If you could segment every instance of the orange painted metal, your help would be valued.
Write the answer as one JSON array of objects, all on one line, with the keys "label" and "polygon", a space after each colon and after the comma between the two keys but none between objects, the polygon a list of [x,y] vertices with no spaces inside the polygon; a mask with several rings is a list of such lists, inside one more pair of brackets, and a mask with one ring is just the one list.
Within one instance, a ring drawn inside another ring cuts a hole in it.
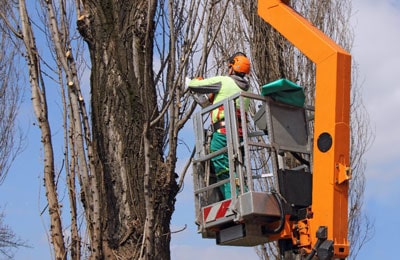
[{"label": "orange painted metal", "polygon": [[[351,55],[300,15],[287,5],[288,1],[272,0],[258,0],[258,14],[304,54],[315,63],[316,67],[315,119],[314,124],[313,167],[312,216],[308,221],[311,244],[315,244],[317,240],[315,236],[316,232],[320,226],[326,226],[328,230],[328,240],[334,241],[334,257],[344,258],[349,254],[348,229],[348,187],[351,176],[349,155],[350,139],[350,100],[351,68]],[[326,151],[321,151],[317,146],[318,138],[324,133],[332,138],[332,146]]]}]

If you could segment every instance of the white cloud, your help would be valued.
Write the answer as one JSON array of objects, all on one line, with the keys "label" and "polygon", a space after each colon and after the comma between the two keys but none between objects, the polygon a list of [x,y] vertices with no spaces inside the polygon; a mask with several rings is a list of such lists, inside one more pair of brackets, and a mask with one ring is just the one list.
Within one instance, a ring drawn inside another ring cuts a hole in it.
[{"label": "white cloud", "polygon": [[[399,207],[400,163],[400,118],[398,114],[400,110],[400,35],[399,31],[400,19],[400,6],[399,1],[389,0],[374,1],[368,0],[353,0],[353,9],[356,13],[353,21],[355,25],[355,43],[352,54],[355,61],[359,64],[360,72],[360,82],[364,82],[363,89],[364,103],[370,116],[371,122],[375,132],[375,139],[373,145],[366,155],[367,165],[366,176],[367,176],[365,204],[369,219],[375,221],[376,232],[370,243],[364,246],[360,252],[359,259],[392,259],[396,254],[396,236],[387,228],[387,224],[398,225],[399,221],[397,216]],[[380,250],[383,246],[388,250]]]},{"label": "white cloud", "polygon": [[355,45],[353,49],[353,57],[360,67],[360,80],[364,82],[363,86],[364,92],[364,101],[372,121],[372,126],[376,131],[376,139],[371,149],[367,155],[368,161],[373,164],[382,162],[389,163],[400,160],[400,152],[396,151],[395,147],[400,147],[400,117],[397,112],[400,111],[400,53],[399,49],[400,43],[400,34],[398,28],[400,21],[400,11],[398,6],[393,5],[394,2],[388,1],[360,1],[354,1],[354,10],[357,12],[354,18],[355,26]]}]

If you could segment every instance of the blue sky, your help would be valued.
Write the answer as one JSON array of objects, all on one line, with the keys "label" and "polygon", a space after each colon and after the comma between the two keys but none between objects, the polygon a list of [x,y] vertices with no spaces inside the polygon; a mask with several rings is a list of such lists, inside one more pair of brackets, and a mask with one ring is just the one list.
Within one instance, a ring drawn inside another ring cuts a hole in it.
[{"label": "blue sky", "polygon": [[[364,206],[369,217],[375,224],[375,234],[371,241],[362,248],[357,259],[380,259],[391,260],[398,259],[398,234],[400,230],[400,156],[400,117],[398,113],[400,109],[400,2],[392,0],[353,0],[353,21],[355,33],[355,40],[352,52],[353,60],[360,66],[359,82],[363,82],[363,92],[364,102],[371,119],[371,126],[375,134],[375,139],[365,158],[367,162],[367,182]],[[28,241],[32,248],[20,249],[15,256],[16,260],[52,259],[46,235],[47,211],[42,219],[39,215],[45,205],[45,199],[42,184],[42,155],[39,132],[31,123],[35,122],[30,103],[22,108],[19,119],[22,127],[29,128],[29,137],[27,149],[16,161],[4,183],[0,188],[0,207],[6,212],[5,221],[20,237]],[[171,250],[173,260],[227,259],[231,260],[258,259],[253,248],[226,247],[216,246],[214,240],[201,239],[194,224],[193,198],[190,172],[187,174],[184,191],[178,195],[176,208],[171,225],[172,231],[179,230],[186,226],[186,229],[172,236]],[[183,151],[179,162],[182,166],[190,152]],[[61,127],[55,130],[55,134],[61,131]]]}]

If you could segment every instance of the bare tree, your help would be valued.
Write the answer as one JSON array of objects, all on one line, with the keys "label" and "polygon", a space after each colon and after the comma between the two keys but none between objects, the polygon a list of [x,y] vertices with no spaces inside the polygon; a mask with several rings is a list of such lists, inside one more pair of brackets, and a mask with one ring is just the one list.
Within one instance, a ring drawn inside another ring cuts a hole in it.
[{"label": "bare tree", "polygon": [[40,57],[38,51],[37,46],[33,32],[25,3],[25,1],[19,1],[19,12],[21,20],[21,25],[22,31],[19,35],[23,40],[26,50],[26,57],[28,65],[32,95],[33,108],[38,121],[39,127],[41,130],[41,135],[44,152],[44,179],[46,190],[46,194],[49,206],[49,210],[51,225],[51,240],[54,247],[55,255],[56,259],[64,259],[66,255],[66,251],[63,239],[63,233],[60,213],[60,205],[57,196],[57,192],[55,182],[55,169],[54,154],[53,150],[51,129],[48,118],[48,114],[46,93],[41,71]]},{"label": "bare tree", "polygon": [[14,254],[15,250],[16,250],[21,247],[27,247],[27,246],[26,242],[20,239],[13,231],[9,226],[4,223],[4,213],[0,211],[0,254],[2,259],[5,258],[13,259]]},{"label": "bare tree", "polygon": [[15,63],[19,60],[16,59],[17,55],[17,48],[12,41],[9,36],[4,23],[0,23],[0,28],[0,107],[0,184],[2,184],[8,172],[11,165],[15,158],[23,149],[23,134],[17,126],[17,117],[19,106],[22,101],[22,91],[20,87],[19,74]]},{"label": "bare tree", "polygon": [[[175,170],[178,134],[195,106],[185,101],[184,76],[189,74],[193,53],[200,52],[200,68],[204,67],[205,62],[212,46],[212,40],[219,30],[207,30],[217,10],[224,10],[227,1],[135,1],[119,6],[114,1],[112,6],[101,3],[83,1],[82,12],[79,29],[90,49],[92,66],[92,117],[95,149],[96,171],[102,173],[99,185],[103,198],[107,198],[102,204],[102,225],[106,242],[102,249],[110,248],[118,256],[139,259],[168,259],[170,235],[169,225],[178,189]],[[210,45],[199,48],[196,43],[202,37],[209,39]],[[155,61],[160,69],[154,74]]]},{"label": "bare tree", "polygon": [[[22,89],[20,85],[18,70],[15,65],[18,62],[17,47],[9,36],[9,32],[3,21],[4,20],[0,20],[0,185],[3,183],[15,158],[24,148],[23,141],[24,139],[21,131],[18,127],[17,122],[18,109],[22,101]],[[13,231],[9,226],[5,224],[4,217],[5,212],[1,211],[0,214],[0,255],[11,259],[15,250],[26,245]]]},{"label": "bare tree", "polygon": [[[36,16],[30,14],[25,2],[21,0],[14,7],[14,12],[2,13],[2,17],[17,38],[23,41],[26,51],[25,55],[28,64],[34,110],[41,131],[44,153],[44,178],[50,218],[50,236],[55,259],[65,259],[69,253],[72,259],[86,258],[97,259],[166,259],[170,258],[169,245],[171,235],[169,225],[174,208],[175,197],[179,189],[175,170],[178,145],[178,134],[194,109],[195,105],[185,92],[184,77],[206,70],[207,58],[213,45],[212,40],[218,32],[218,28],[210,31],[202,29],[206,23],[211,28],[218,12],[225,9],[228,1],[123,1],[76,1],[74,5],[66,1],[41,1],[36,4],[28,3],[37,9]],[[62,158],[55,153],[51,122],[49,116],[47,86],[55,83],[60,86],[60,102],[63,108],[64,134],[64,152]],[[91,116],[86,111],[85,97],[82,93],[79,65],[81,49],[77,48],[77,33],[72,25],[73,17],[77,20],[79,32],[87,44],[90,56],[91,70]],[[60,172],[65,174],[69,197],[70,221],[62,215],[58,179],[55,170],[56,160],[63,160],[64,166]],[[35,31],[47,40],[47,56],[43,53],[34,36]],[[203,39],[212,41],[205,47],[197,43]],[[64,235],[66,226],[70,227],[69,238]]]},{"label": "bare tree", "polygon": [[[17,46],[9,36],[9,32],[3,20],[0,20],[0,185],[3,183],[15,158],[24,149],[24,138],[22,132],[18,127],[17,117],[19,108],[22,101],[22,89],[20,86],[20,75],[17,68],[18,57]],[[11,259],[15,250],[27,244],[20,240],[9,226],[5,224],[4,217],[5,212],[1,211],[0,214],[0,255]],[[2,9],[6,7],[1,0]]]},{"label": "bare tree", "polygon": [[374,139],[374,133],[370,124],[370,118],[365,108],[361,94],[362,88],[362,84],[358,82],[358,68],[356,64],[353,67],[353,75],[351,113],[351,152],[352,174],[352,179],[350,183],[349,196],[349,240],[352,244],[351,259],[357,259],[357,256],[361,248],[371,239],[374,234],[374,224],[366,214],[363,207],[365,184],[365,171],[367,165],[364,156]]},{"label": "bare tree", "polygon": [[[28,63],[34,110],[41,130],[44,150],[44,176],[50,221],[50,235],[56,259],[66,259],[68,254],[74,259],[170,259],[169,245],[171,236],[169,225],[174,208],[176,195],[180,187],[176,167],[179,133],[194,110],[195,105],[186,93],[184,86],[184,77],[222,73],[222,66],[234,49],[246,51],[253,54],[254,72],[254,82],[258,85],[279,77],[286,77],[300,82],[308,91],[310,105],[313,97],[313,65],[303,57],[280,36],[259,19],[256,14],[255,1],[194,1],[115,1],[38,1],[37,9],[39,16],[33,16],[25,6],[25,1],[21,0],[13,8],[19,12],[2,13],[2,17],[17,38],[22,40],[26,48],[25,56]],[[46,95],[47,86],[55,83],[59,86],[64,128],[64,150],[62,155],[55,154]],[[87,46],[90,57],[90,115],[87,111],[86,97],[81,88],[84,65],[83,52],[74,21]],[[61,200],[56,189],[68,189],[69,220],[61,210]],[[34,36],[35,30],[46,38],[51,55],[47,56],[40,50]],[[62,161],[63,166],[60,172],[66,179],[67,187],[61,187],[55,172],[56,159]],[[315,19],[319,21],[326,21],[321,11]],[[70,237],[64,235],[68,226]]]}]

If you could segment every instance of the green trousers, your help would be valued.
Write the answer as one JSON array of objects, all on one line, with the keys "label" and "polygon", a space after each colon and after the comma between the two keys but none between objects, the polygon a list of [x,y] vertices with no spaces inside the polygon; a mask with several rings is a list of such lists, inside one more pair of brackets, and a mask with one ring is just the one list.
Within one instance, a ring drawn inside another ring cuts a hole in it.
[{"label": "green trousers", "polygon": [[[217,181],[225,180],[225,179],[229,178],[229,159],[227,153],[224,153],[212,158],[211,161],[214,171],[216,175]],[[214,132],[211,139],[210,148],[211,152],[217,151],[227,146],[226,134],[221,134],[217,132]],[[231,192],[230,183],[224,183],[220,188],[221,192],[225,199],[231,198]]]}]

